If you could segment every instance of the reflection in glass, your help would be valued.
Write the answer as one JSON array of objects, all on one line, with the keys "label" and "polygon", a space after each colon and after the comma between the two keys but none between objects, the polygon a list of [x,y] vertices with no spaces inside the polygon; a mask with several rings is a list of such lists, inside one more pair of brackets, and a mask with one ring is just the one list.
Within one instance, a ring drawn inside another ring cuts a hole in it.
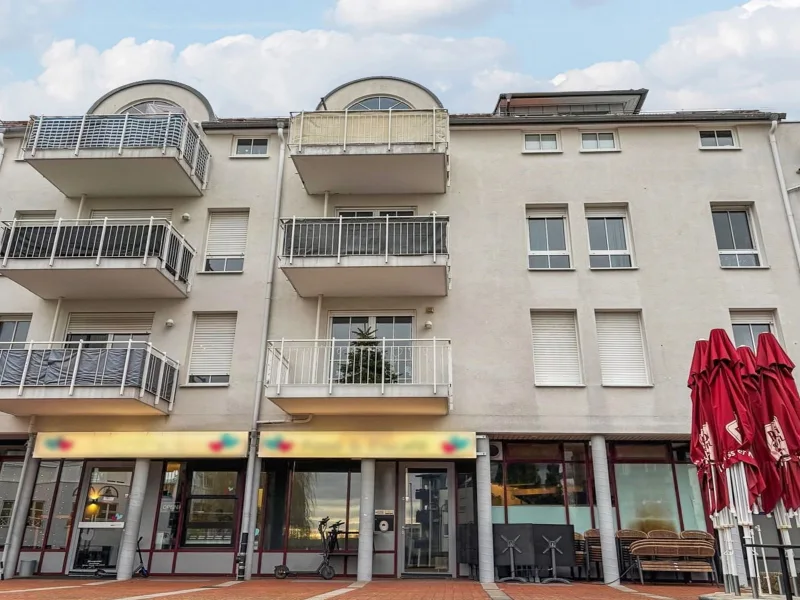
[{"label": "reflection in glass", "polygon": [[66,548],[67,541],[73,520],[78,498],[78,493],[83,465],[83,461],[73,461],[65,460],[61,472],[54,504],[51,523],[46,544],[47,549],[61,550]]},{"label": "reflection in glass", "polygon": [[403,525],[405,533],[404,572],[446,572],[449,567],[449,507],[450,501],[446,471],[423,471],[419,469],[407,469],[405,480],[405,492],[406,498]]},{"label": "reflection in glass", "polygon": [[22,461],[4,461],[0,467],[0,539],[5,540],[9,529],[17,488],[19,484],[22,467]]},{"label": "reflection in glass", "polygon": [[295,472],[292,480],[288,548],[294,550],[318,550],[322,544],[317,528],[320,520],[325,517],[330,517],[330,524],[339,521],[347,522],[347,472]]},{"label": "reflection in glass", "polygon": [[23,547],[27,547],[41,549],[44,545],[44,537],[47,527],[47,521],[50,514],[52,499],[56,488],[60,461],[41,461],[39,467],[26,523],[23,541]]},{"label": "reflection in glass", "polygon": [[154,542],[155,550],[170,549],[174,547],[174,543],[178,536],[179,521],[181,504],[180,499],[180,479],[182,463],[170,462],[166,467],[162,481],[157,520],[156,536]]},{"label": "reflection in glass", "polygon": [[675,466],[683,525],[683,530],[697,530],[706,531],[707,527],[701,489],[699,485],[696,468],[693,464],[676,464]]},{"label": "reflection in glass", "polygon": [[238,472],[234,471],[193,471],[192,476],[190,495],[195,496],[210,496],[235,495],[238,476]]},{"label": "reflection in glass", "polygon": [[671,464],[615,464],[615,472],[621,528],[634,529],[646,532],[658,529],[680,531],[672,468]]},{"label": "reflection in glass", "polygon": [[574,527],[575,532],[584,532],[592,527],[592,519],[589,498],[589,484],[586,465],[582,463],[566,463],[567,501],[570,525],[571,523]]},{"label": "reflection in glass", "polygon": [[566,524],[566,515],[564,497],[562,463],[513,463],[507,465],[506,484],[506,499],[508,507],[508,523]]}]

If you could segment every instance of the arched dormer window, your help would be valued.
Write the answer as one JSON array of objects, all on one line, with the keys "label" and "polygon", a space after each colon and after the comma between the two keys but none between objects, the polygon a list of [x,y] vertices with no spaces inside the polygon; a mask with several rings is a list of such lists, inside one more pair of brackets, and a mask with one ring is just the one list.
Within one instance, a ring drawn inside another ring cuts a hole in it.
[{"label": "arched dormer window", "polygon": [[349,106],[347,110],[354,111],[395,110],[410,110],[413,108],[399,99],[387,96],[371,96],[358,101]]},{"label": "arched dormer window", "polygon": [[149,115],[175,113],[185,113],[184,109],[177,105],[166,100],[156,99],[139,102],[128,107],[121,111],[121,114],[140,115]]}]

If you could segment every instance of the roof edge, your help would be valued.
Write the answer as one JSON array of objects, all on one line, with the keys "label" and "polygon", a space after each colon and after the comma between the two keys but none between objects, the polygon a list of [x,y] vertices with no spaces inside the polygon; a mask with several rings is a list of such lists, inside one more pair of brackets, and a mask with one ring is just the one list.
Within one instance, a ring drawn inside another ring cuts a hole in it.
[{"label": "roof edge", "polygon": [[89,114],[93,113],[96,108],[106,100],[117,93],[131,88],[143,85],[170,85],[178,87],[190,92],[199,98],[207,110],[211,119],[216,120],[217,117],[209,101],[206,96],[193,87],[178,81],[163,79],[148,79],[128,83],[111,90],[102,96],[92,104],[88,111]]},{"label": "roof edge", "polygon": [[560,91],[546,92],[508,92],[500,93],[493,112],[497,112],[501,102],[506,96],[510,95],[516,98],[532,98],[587,97],[601,95],[609,95],[613,96],[618,95],[639,95],[639,100],[635,108],[635,113],[640,111],[649,92],[648,88],[640,88],[636,89],[595,90]]},{"label": "roof edge", "polygon": [[355,79],[338,86],[326,94],[318,104],[315,110],[320,110],[324,103],[334,94],[350,85],[366,81],[377,79],[385,79],[397,81],[414,85],[425,92],[433,98],[439,108],[444,108],[442,103],[436,94],[426,87],[414,81],[404,78],[394,76],[376,75]]}]

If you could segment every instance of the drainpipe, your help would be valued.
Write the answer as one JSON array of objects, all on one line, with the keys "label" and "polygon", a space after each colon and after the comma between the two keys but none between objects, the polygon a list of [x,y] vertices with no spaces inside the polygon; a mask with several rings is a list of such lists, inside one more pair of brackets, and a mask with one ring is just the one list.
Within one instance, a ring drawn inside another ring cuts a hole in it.
[{"label": "drainpipe", "polygon": [[778,124],[778,120],[773,120],[769,132],[769,138],[771,150],[785,212],[788,223],[796,260],[800,269],[800,241],[794,216],[789,197],[783,170],[780,159],[779,151],[775,134]]},{"label": "drainpipe", "polygon": [[81,219],[81,216],[85,201],[86,197],[86,195],[82,193],[77,211],[76,219]]},{"label": "drainpipe", "polygon": [[63,297],[59,297],[57,301],[56,307],[54,313],[49,336],[48,341],[48,349],[52,347],[52,341],[54,341],[57,328],[58,321],[60,316],[62,305]]},{"label": "drainpipe", "polygon": [[35,443],[36,435],[33,431],[35,423],[35,417],[31,417],[29,424],[29,436],[13,507],[2,556],[2,579],[10,579],[15,576],[30,504],[38,471],[39,459],[33,457],[33,451]]},{"label": "drainpipe", "polygon": [[280,140],[273,218],[266,276],[266,284],[262,322],[262,339],[259,353],[258,374],[254,394],[253,413],[251,423],[246,479],[243,501],[242,523],[239,561],[244,554],[244,568],[242,573],[241,564],[238,573],[246,580],[251,579],[254,544],[253,539],[255,527],[254,508],[254,486],[258,486],[259,473],[256,473],[258,445],[258,419],[264,394],[263,388],[266,369],[266,354],[269,332],[269,322],[277,252],[281,210],[283,177],[285,164],[286,144],[283,122],[278,122],[278,136]]},{"label": "drainpipe", "polygon": [[327,217],[328,205],[329,197],[329,193],[327,190],[324,194],[323,215],[323,217]]}]

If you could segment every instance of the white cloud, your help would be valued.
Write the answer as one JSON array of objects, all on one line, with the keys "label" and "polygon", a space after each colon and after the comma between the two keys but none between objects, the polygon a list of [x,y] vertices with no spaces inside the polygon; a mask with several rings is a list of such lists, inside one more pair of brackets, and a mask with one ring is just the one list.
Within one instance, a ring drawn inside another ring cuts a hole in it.
[{"label": "white cloud", "polygon": [[335,22],[341,25],[363,29],[394,31],[408,31],[431,25],[448,24],[452,25],[471,21],[488,11],[494,12],[506,8],[505,0],[338,0],[332,14]]},{"label": "white cloud", "polygon": [[34,41],[44,33],[46,25],[69,7],[73,0],[0,0],[0,54],[5,50],[13,49],[20,44],[28,44]]}]

